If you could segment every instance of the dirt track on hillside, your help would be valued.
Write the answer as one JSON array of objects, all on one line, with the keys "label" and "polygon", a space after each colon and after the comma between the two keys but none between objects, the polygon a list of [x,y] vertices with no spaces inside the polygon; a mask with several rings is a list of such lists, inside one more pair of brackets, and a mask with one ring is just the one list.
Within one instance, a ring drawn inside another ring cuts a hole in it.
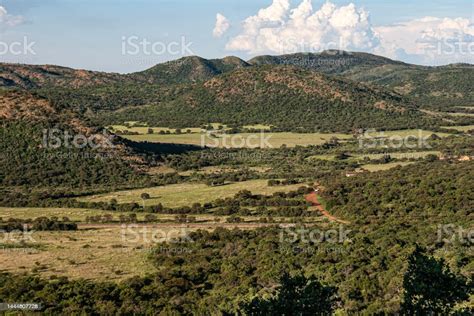
[{"label": "dirt track on hillside", "polygon": [[311,203],[315,207],[327,218],[331,221],[338,222],[344,224],[350,224],[350,222],[342,220],[332,215],[326,210],[325,210],[321,204],[318,200],[317,194],[313,192],[305,196],[305,200]]}]

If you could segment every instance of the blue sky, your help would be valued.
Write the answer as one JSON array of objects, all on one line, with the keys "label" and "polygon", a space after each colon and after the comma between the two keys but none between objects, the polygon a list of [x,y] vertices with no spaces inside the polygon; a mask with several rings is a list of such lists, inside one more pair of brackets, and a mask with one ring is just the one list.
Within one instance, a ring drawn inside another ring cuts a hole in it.
[{"label": "blue sky", "polygon": [[[8,12],[2,20],[0,14],[0,41],[9,45],[14,42],[34,42],[33,51],[16,54],[0,52],[0,61],[42,64],[55,64],[77,68],[119,72],[129,72],[143,70],[157,63],[178,58],[191,52],[206,58],[217,58],[229,55],[235,55],[247,59],[260,53],[278,54],[277,50],[270,44],[271,39],[259,36],[249,39],[249,33],[242,29],[242,22],[248,18],[257,15],[258,10],[272,6],[272,0],[258,1],[250,0],[62,0],[0,0],[0,5]],[[333,1],[336,10],[354,3],[357,10],[353,12],[358,18],[361,9],[370,14],[370,27],[363,23],[354,27],[354,31],[365,34],[367,29],[378,33],[383,31],[385,41],[393,44],[389,50],[388,44],[380,44],[379,35],[370,35],[359,48],[356,40],[347,44],[349,48],[383,54],[389,57],[403,59],[410,62],[433,64],[472,60],[471,51],[423,60],[415,51],[414,44],[402,43],[395,34],[399,31],[391,26],[404,22],[403,31],[410,35],[419,32],[425,41],[426,34],[430,34],[429,41],[445,39],[457,34],[470,44],[474,35],[471,31],[474,9],[472,0],[436,1],[403,0],[391,1],[372,0],[358,1]],[[156,53],[145,54],[142,47],[137,55],[129,53],[128,40],[134,36],[138,40],[145,40],[163,47],[175,42],[190,48],[175,52]],[[302,41],[312,40],[313,26],[304,26],[308,34],[300,38],[295,30],[286,28],[288,17],[270,16],[272,32],[282,37],[292,34]],[[217,13],[223,14],[231,26],[218,39],[213,34]],[[319,43],[338,34],[337,26],[316,38]],[[445,18],[463,20],[447,30],[441,20]],[[267,22],[263,17],[253,28],[264,35]],[[441,18],[427,22],[421,26],[412,21],[426,17]],[[326,1],[316,1],[312,2],[314,12],[318,11]],[[303,0],[290,0],[292,10]],[[460,30],[455,30],[462,21],[469,21],[470,26],[459,26]],[[412,41],[420,43],[420,35]],[[262,38],[269,43],[260,45]],[[127,45],[127,52],[123,52],[123,45]],[[249,49],[239,49],[247,45]],[[351,27],[344,26],[347,32]]]}]

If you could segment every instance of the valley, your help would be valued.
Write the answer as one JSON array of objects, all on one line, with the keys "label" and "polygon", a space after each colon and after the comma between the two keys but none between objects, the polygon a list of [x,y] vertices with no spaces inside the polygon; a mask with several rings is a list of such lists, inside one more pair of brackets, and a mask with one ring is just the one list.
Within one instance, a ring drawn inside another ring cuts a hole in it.
[{"label": "valley", "polygon": [[[41,301],[47,314],[100,314],[239,315],[256,301],[275,296],[288,278],[316,286],[329,296],[313,295],[310,299],[329,305],[321,314],[402,314],[410,290],[407,279],[415,278],[422,289],[434,287],[437,293],[433,299],[442,314],[467,315],[473,310],[472,276],[474,272],[471,232],[473,223],[474,167],[472,65],[462,64],[434,67],[413,65],[366,53],[324,51],[320,53],[258,56],[246,61],[236,57],[209,59],[193,56],[163,63],[145,70],[127,74],[107,73],[47,65],[0,64],[0,301]],[[438,295],[440,287],[451,295],[448,301]],[[427,280],[420,277],[419,269],[432,273]]]}]

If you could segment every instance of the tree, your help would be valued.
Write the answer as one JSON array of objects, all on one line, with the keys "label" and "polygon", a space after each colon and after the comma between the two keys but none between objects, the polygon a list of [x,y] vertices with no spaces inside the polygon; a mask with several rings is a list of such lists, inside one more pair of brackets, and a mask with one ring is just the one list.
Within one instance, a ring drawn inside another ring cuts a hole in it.
[{"label": "tree", "polygon": [[445,315],[449,314],[456,303],[465,300],[469,297],[468,292],[468,285],[464,279],[453,274],[445,264],[443,260],[436,260],[435,258],[426,256],[421,248],[417,246],[408,259],[408,269],[405,274],[403,283],[404,293],[404,298],[401,307],[402,314],[417,315]]},{"label": "tree", "polygon": [[243,306],[244,313],[248,315],[283,315],[287,316],[296,315],[322,315],[331,314],[337,303],[336,295],[336,288],[323,286],[314,276],[307,278],[303,275],[299,275],[292,277],[285,272],[280,279],[280,286],[277,295],[267,300],[260,298],[253,299],[250,303]]}]

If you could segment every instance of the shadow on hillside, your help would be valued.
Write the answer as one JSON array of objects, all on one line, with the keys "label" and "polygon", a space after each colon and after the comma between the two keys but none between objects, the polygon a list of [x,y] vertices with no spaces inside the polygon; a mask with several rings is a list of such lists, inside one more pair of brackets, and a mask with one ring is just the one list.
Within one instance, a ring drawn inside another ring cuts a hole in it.
[{"label": "shadow on hillside", "polygon": [[162,143],[142,142],[138,142],[127,140],[125,140],[126,145],[138,151],[151,153],[159,155],[180,154],[193,151],[200,151],[204,149],[204,148],[200,146],[184,144]]}]

